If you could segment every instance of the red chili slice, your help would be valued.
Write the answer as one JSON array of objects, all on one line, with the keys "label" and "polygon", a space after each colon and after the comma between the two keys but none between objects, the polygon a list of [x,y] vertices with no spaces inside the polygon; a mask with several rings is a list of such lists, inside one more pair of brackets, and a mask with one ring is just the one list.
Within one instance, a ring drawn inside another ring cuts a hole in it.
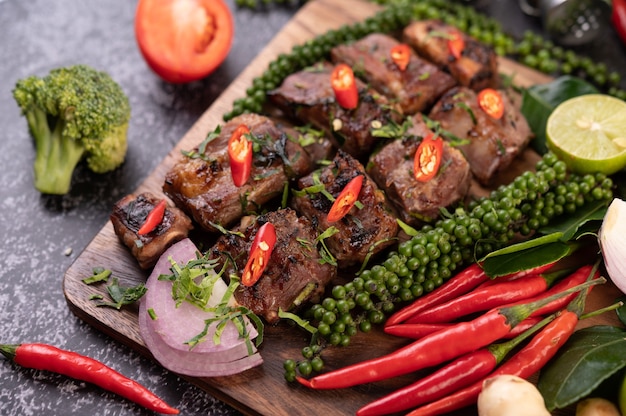
[{"label": "red chili slice", "polygon": [[144,222],[137,232],[138,235],[144,235],[149,233],[155,229],[163,220],[166,208],[166,200],[161,200],[149,213],[146,218]]},{"label": "red chili slice", "polygon": [[398,67],[401,71],[405,71],[410,61],[410,47],[406,44],[399,44],[394,46],[391,50],[391,57],[393,61]]},{"label": "red chili slice", "polygon": [[354,205],[358,199],[359,194],[361,190],[363,182],[363,175],[358,175],[353,178],[343,189],[339,195],[335,200],[327,216],[327,222],[332,223],[341,220],[350,210]]},{"label": "red chili slice", "polygon": [[272,223],[267,222],[259,228],[251,246],[248,260],[243,272],[241,281],[244,286],[251,286],[255,284],[261,276],[267,266],[276,242],[276,235],[275,228]]},{"label": "red chili slice", "polygon": [[333,69],[331,76],[331,85],[334,92],[337,103],[342,107],[346,109],[353,109],[357,107],[358,103],[358,91],[354,74],[352,69],[347,64],[339,64]]},{"label": "red chili slice", "polygon": [[414,176],[417,181],[426,182],[433,178],[438,172],[442,157],[443,149],[443,140],[433,134],[430,134],[424,138],[418,147],[414,159]]},{"label": "red chili slice", "polygon": [[454,57],[454,58],[459,60],[465,47],[465,43],[463,37],[457,32],[451,33],[447,43],[449,51]]},{"label": "red chili slice", "polygon": [[228,142],[228,153],[230,162],[231,174],[235,186],[240,187],[244,185],[248,181],[251,171],[252,166],[253,150],[252,142],[247,139],[246,135],[250,134],[250,131],[247,126],[241,124],[233,132]]},{"label": "red chili slice", "polygon": [[499,119],[503,116],[504,112],[504,103],[502,97],[499,92],[493,89],[489,88],[485,88],[478,93],[478,103],[482,110],[486,112],[490,116],[495,119]]}]

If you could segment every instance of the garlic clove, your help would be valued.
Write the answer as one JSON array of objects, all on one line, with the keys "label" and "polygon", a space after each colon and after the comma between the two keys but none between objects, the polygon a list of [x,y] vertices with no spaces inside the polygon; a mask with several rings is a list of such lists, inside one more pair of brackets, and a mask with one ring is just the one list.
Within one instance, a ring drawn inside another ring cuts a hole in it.
[{"label": "garlic clove", "polygon": [[624,293],[626,293],[626,201],[615,198],[609,206],[602,223],[598,237],[601,250],[607,272],[613,283]]}]

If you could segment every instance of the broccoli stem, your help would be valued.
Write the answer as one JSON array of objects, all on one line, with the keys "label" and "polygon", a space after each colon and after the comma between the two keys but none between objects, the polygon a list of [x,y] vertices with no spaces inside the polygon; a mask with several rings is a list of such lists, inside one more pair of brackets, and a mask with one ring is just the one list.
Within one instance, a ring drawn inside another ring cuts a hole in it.
[{"label": "broccoli stem", "polygon": [[42,112],[36,112],[27,119],[35,141],[36,151],[36,158],[34,164],[35,187],[42,193],[60,195],[68,193],[70,188],[73,171],[85,152],[85,148],[78,141],[63,136],[64,122],[57,117],[54,128],[51,132],[46,115]]}]

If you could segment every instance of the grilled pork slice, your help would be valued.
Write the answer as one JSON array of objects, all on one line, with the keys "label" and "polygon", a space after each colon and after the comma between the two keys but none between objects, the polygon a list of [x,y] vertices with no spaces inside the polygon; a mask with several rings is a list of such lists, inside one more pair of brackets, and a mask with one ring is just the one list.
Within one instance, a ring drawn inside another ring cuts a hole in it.
[{"label": "grilled pork slice", "polygon": [[405,70],[401,70],[391,57],[391,50],[401,43],[392,37],[384,34],[374,33],[363,38],[353,43],[339,45],[332,49],[331,54],[332,60],[336,63],[345,63],[352,67],[355,73],[362,78],[375,89],[391,100],[397,102],[405,114],[412,114],[427,111],[444,92],[456,84],[454,78],[441,70],[433,64],[419,57],[410,48],[410,57],[408,65]]},{"label": "grilled pork slice", "polygon": [[[496,88],[499,84],[496,55],[493,49],[464,33],[454,27],[437,20],[426,20],[424,21],[415,21],[406,26],[403,32],[404,41],[414,47],[419,55],[429,60],[454,77],[459,84],[478,90],[488,87]],[[449,42],[453,36],[459,36],[463,41],[464,46],[458,60],[453,54]]]},{"label": "grilled pork slice", "polygon": [[[325,239],[325,243],[332,255],[336,258],[338,267],[342,268],[363,262],[369,253],[376,254],[393,243],[398,231],[398,225],[383,193],[366,173],[362,164],[347,153],[340,150],[329,165],[302,178],[297,182],[300,192],[296,192],[291,204],[299,214],[308,217],[321,233],[333,225],[339,231]],[[328,222],[327,215],[333,203],[323,192],[313,191],[320,183],[326,191],[336,198],[350,180],[358,175],[364,175],[364,180],[358,199],[362,207],[354,206],[343,219],[333,223]]]},{"label": "grilled pork slice", "polygon": [[333,66],[328,63],[321,63],[315,66],[289,75],[278,88],[268,93],[269,99],[287,115],[325,131],[336,147],[346,151],[355,157],[359,158],[367,156],[374,146],[382,140],[372,134],[373,129],[397,119],[397,114],[390,106],[385,97],[371,90],[362,81],[356,79],[359,91],[359,106],[353,110],[343,109],[336,101],[330,81]]},{"label": "grilled pork slice", "polygon": [[141,269],[151,269],[164,251],[175,243],[187,237],[193,227],[190,218],[177,207],[167,206],[162,222],[152,231],[143,235],[136,234],[145,221],[147,216],[162,199],[148,192],[137,195],[131,194],[124,197],[115,204],[110,217],[115,233],[123,244],[129,249],[131,253],[137,260]]},{"label": "grilled pork slice", "polygon": [[447,92],[433,108],[430,114],[430,118],[440,123],[442,128],[469,142],[459,147],[468,161],[474,177],[483,185],[489,185],[497,174],[507,168],[518,154],[526,147],[532,137],[532,133],[525,118],[509,96],[509,91],[500,90],[504,105],[504,115],[499,119],[495,119],[482,110],[478,103],[476,92],[466,87],[457,87]]},{"label": "grilled pork slice", "polygon": [[303,217],[298,217],[295,211],[289,208],[285,208],[255,217],[244,217],[235,231],[240,231],[243,236],[233,233],[220,236],[215,244],[209,251],[209,257],[219,260],[220,266],[226,265],[225,276],[236,275],[240,276],[247,262],[251,244],[260,226],[268,222],[272,223],[276,231],[276,242],[269,261],[260,279],[250,287],[240,285],[235,292],[235,299],[271,324],[277,322],[279,309],[287,311],[295,309],[309,301],[318,301],[324,291],[325,286],[336,277],[336,267],[323,261],[316,247],[317,233],[309,220]]},{"label": "grilled pork slice", "polygon": [[[300,145],[281,129],[270,118],[254,114],[245,114],[234,118],[222,126],[213,139],[207,143],[203,143],[178,161],[166,175],[163,190],[177,205],[186,212],[204,229],[212,232],[217,230],[216,225],[229,228],[244,215],[257,209],[282,193],[286,183],[310,172],[314,168],[310,158]],[[227,149],[227,143],[232,133],[241,124],[245,124],[249,129],[260,149],[254,153],[252,170],[249,181],[241,187],[236,187],[232,180]]]},{"label": "grilled pork slice", "polygon": [[471,174],[469,164],[460,151],[450,145],[447,141],[443,141],[443,153],[439,171],[432,179],[426,182],[420,182],[415,179],[413,173],[414,156],[422,138],[433,132],[425,124],[420,114],[416,115],[409,120],[413,123],[402,137],[386,145],[379,151],[372,155],[367,166],[367,172],[373,179],[385,192],[387,197],[396,207],[401,219],[406,223],[416,226],[434,220],[439,217],[441,208],[450,206],[462,200],[468,193],[471,182]]}]

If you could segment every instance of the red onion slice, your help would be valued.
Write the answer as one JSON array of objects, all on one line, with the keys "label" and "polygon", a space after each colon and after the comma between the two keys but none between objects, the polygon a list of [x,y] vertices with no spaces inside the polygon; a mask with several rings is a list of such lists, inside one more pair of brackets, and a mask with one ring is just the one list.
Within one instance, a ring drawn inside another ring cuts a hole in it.
[{"label": "red onion slice", "polygon": [[[204,329],[204,320],[214,315],[184,301],[177,309],[171,294],[172,283],[168,281],[161,281],[157,278],[162,274],[170,274],[171,259],[182,265],[196,257],[197,248],[190,239],[185,239],[170,247],[160,258],[146,283],[147,291],[140,303],[139,314],[139,325],[140,333],[146,345],[157,361],[167,369],[181,374],[204,377],[230,375],[261,364],[263,359],[253,346],[254,354],[248,356],[248,347],[244,339],[240,337],[233,323],[229,323],[221,335],[220,344],[216,345],[213,341],[214,325],[210,327],[206,339],[191,349],[185,342],[197,335]],[[220,281],[211,300],[220,301],[227,284]],[[251,340],[257,336],[256,329],[246,320]],[[154,310],[155,320],[148,314],[148,310]]]}]

